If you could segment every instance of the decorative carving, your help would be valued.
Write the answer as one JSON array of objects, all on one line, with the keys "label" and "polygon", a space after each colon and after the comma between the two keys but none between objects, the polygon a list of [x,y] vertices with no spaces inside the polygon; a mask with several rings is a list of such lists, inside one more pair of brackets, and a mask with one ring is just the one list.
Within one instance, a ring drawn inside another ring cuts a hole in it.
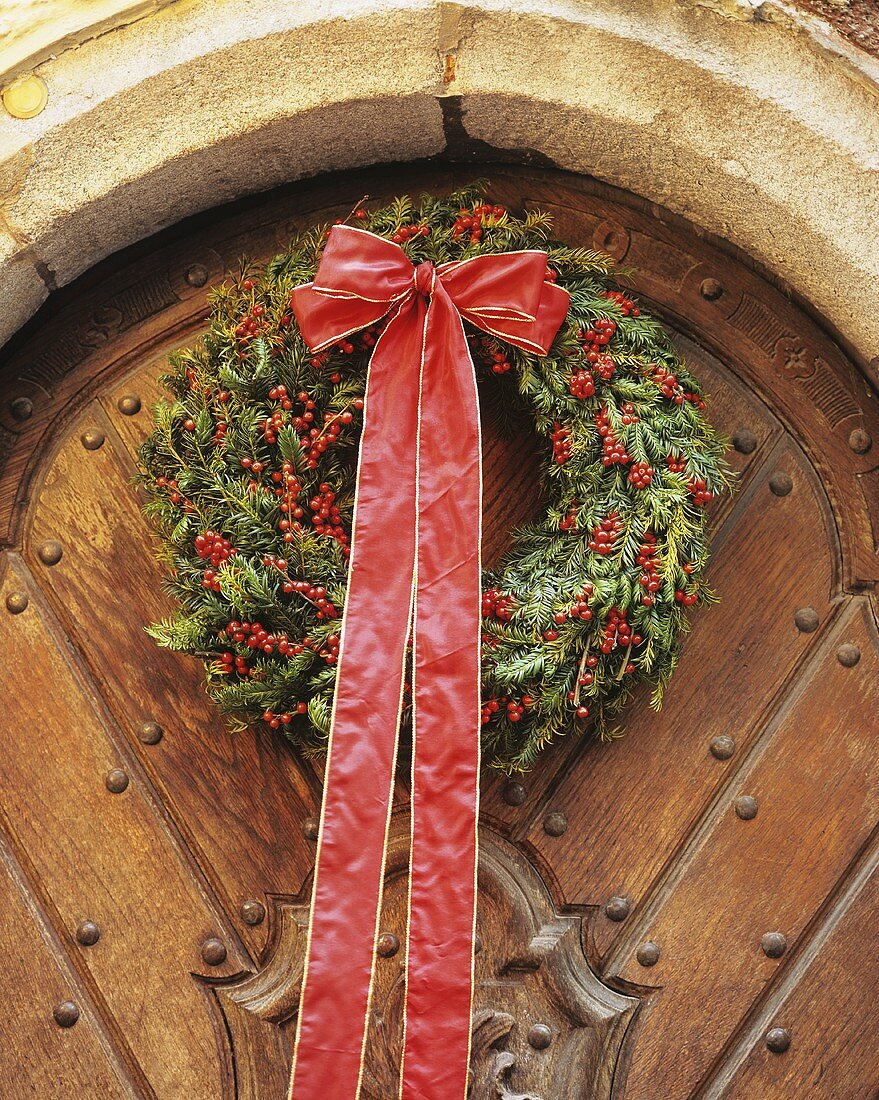
[{"label": "decorative carving", "polygon": [[509,1076],[516,1066],[517,1058],[503,1047],[515,1028],[515,1020],[510,1014],[487,1008],[479,1011],[474,1015],[471,1054],[471,1074],[468,1100],[543,1100],[534,1093],[512,1092],[508,1083]]},{"label": "decorative carving", "polygon": [[[625,1033],[639,1000],[605,987],[590,969],[582,949],[582,916],[557,913],[545,886],[530,862],[509,842],[483,828],[480,853],[480,937],[483,947],[476,957],[476,986],[469,1100],[610,1100],[613,1075]],[[233,979],[202,978],[213,991],[231,1043],[237,1100],[252,1100],[282,1092],[289,1069],[292,1036],[304,958],[308,909],[302,898],[274,899],[270,937],[260,971]],[[397,1092],[404,988],[402,953],[377,959],[362,1100],[384,1100]],[[390,838],[382,926],[402,928],[407,900],[406,873],[408,830],[400,820]]]}]

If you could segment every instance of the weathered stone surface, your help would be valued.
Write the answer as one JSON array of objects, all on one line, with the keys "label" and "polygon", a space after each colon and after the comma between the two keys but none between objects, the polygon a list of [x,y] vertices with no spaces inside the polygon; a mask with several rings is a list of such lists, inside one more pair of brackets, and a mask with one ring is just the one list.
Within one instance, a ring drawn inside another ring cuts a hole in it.
[{"label": "weathered stone surface", "polygon": [[39,307],[49,294],[46,285],[40,276],[29,254],[18,247],[14,239],[0,229],[0,284],[3,307],[0,311],[0,345],[19,329]]},{"label": "weathered stone surface", "polygon": [[487,0],[463,5],[420,0],[304,0],[280,6],[272,0],[202,0],[173,4],[117,4],[125,25],[92,38],[81,28],[76,49],[64,49],[38,68],[49,89],[48,107],[32,120],[14,120],[0,113],[0,188],[6,222],[25,255],[0,254],[0,272],[14,325],[29,314],[36,300],[30,270],[62,286],[105,255],[196,211],[256,190],[319,172],[434,155],[487,156],[494,150],[530,151],[562,167],[591,174],[659,202],[734,243],[789,281],[869,360],[879,345],[879,255],[865,244],[879,213],[879,65],[868,55],[854,50],[814,15],[799,16],[787,5],[740,0],[589,0]]}]

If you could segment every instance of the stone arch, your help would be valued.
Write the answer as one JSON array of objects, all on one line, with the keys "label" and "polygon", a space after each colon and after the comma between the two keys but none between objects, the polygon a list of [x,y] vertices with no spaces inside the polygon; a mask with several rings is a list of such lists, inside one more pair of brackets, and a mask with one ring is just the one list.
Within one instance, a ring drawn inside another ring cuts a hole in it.
[{"label": "stone arch", "polygon": [[49,86],[48,106],[32,120],[0,116],[0,272],[5,292],[0,338],[15,332],[55,287],[66,284],[101,258],[196,211],[297,178],[365,164],[434,157],[535,160],[596,177],[658,203],[739,246],[805,297],[845,339],[863,365],[875,354],[879,332],[879,254],[865,246],[865,231],[879,220],[877,64],[816,19],[782,5],[745,0],[655,1],[634,6],[619,0],[511,0],[458,4],[413,0],[333,0],[277,6],[269,0],[193,0],[138,9],[110,2],[104,22],[14,55],[6,79],[30,68]]}]

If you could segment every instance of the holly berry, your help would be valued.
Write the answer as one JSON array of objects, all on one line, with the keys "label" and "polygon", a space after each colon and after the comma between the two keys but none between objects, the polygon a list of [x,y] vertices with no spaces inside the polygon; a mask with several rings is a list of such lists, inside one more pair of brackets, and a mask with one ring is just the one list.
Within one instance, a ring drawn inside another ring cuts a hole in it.
[{"label": "holly berry", "polygon": [[424,237],[430,235],[430,226],[424,224],[420,225],[411,224],[413,225],[402,226],[392,235],[391,239],[394,243],[401,244],[415,237]]},{"label": "holly berry", "polygon": [[688,488],[693,500],[694,504],[701,506],[712,500],[714,493],[707,488],[705,480],[691,475],[688,481]]},{"label": "holly berry", "polygon": [[318,494],[308,503],[312,513],[312,520],[316,533],[329,536],[337,540],[344,549],[348,549],[349,541],[348,536],[342,525],[342,518],[338,507],[335,502],[336,495],[329,483],[321,483]]},{"label": "holly berry", "polygon": [[632,316],[636,318],[640,316],[640,311],[633,301],[625,296],[622,292],[615,290],[608,290],[603,293],[604,297],[616,303],[624,316]]},{"label": "holly berry", "polygon": [[673,473],[682,473],[686,471],[686,461],[681,455],[669,454],[666,459],[666,464],[669,471]]},{"label": "holly berry", "polygon": [[554,461],[559,465],[563,465],[571,455],[572,451],[571,434],[570,429],[556,421],[553,427],[553,431],[551,437],[553,448],[553,453]]},{"label": "holly berry", "polygon": [[514,608],[512,597],[501,592],[496,587],[492,587],[483,592],[481,611],[483,619],[495,619],[501,622],[508,622],[512,619]]},{"label": "holly berry", "polygon": [[636,462],[631,465],[628,478],[635,488],[639,489],[643,489],[649,486],[653,479],[655,469],[646,462]]},{"label": "holly berry", "polygon": [[559,526],[561,530],[574,530],[577,526],[578,507],[576,503],[572,503],[569,507],[568,511],[564,517],[560,520]]},{"label": "holly berry", "polygon": [[584,400],[595,394],[595,382],[593,374],[588,369],[581,369],[571,376],[568,383],[569,392],[578,399]]},{"label": "holly berry", "polygon": [[610,381],[614,373],[615,365],[613,358],[604,350],[616,333],[617,324],[612,318],[603,318],[596,321],[590,329],[584,330],[578,334],[581,343],[586,353],[586,360],[604,381]]},{"label": "holly berry", "polygon": [[471,210],[460,208],[452,229],[453,239],[468,235],[472,244],[479,241],[483,234],[483,221],[495,221],[501,218],[506,212],[504,206],[487,204],[474,204]]},{"label": "holly berry", "polygon": [[595,421],[599,434],[603,440],[603,453],[601,461],[605,468],[615,464],[626,465],[632,460],[627,453],[624,445],[616,436],[611,426],[608,409],[605,404],[595,416]]},{"label": "holly berry", "polygon": [[194,545],[196,552],[200,558],[210,561],[211,565],[215,567],[219,566],[237,553],[229,539],[225,538],[219,532],[209,529],[195,536]]},{"label": "holly berry", "polygon": [[683,404],[684,396],[676,375],[660,364],[650,364],[645,371],[645,376],[657,384],[663,396],[672,400],[677,404]]},{"label": "holly berry", "polygon": [[637,563],[642,571],[638,582],[645,590],[640,602],[645,606],[650,607],[654,605],[655,595],[661,587],[660,566],[655,536],[651,532],[646,532],[642,540],[637,559]]},{"label": "holly berry", "polygon": [[617,512],[611,512],[594,527],[591,539],[588,544],[590,550],[601,555],[606,556],[613,551],[617,537],[622,531],[623,525]]}]

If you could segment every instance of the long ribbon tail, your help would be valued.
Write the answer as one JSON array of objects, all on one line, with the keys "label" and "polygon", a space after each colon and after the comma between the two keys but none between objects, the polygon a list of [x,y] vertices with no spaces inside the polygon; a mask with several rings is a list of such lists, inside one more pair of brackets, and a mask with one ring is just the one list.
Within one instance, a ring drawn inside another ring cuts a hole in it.
[{"label": "long ribbon tail", "polygon": [[396,748],[413,593],[416,531],[415,505],[418,383],[426,306],[422,298],[414,298],[392,319],[375,348],[369,368],[360,453],[350,567],[314,879],[309,938],[288,1100],[355,1100],[359,1093],[373,976],[375,944],[396,759]]},{"label": "long ribbon tail", "polygon": [[462,1100],[466,1096],[470,1046],[475,926],[480,719],[481,459],[479,412],[475,376],[459,314],[437,279],[428,314],[422,376],[418,475],[418,536],[415,623],[414,722],[407,1008],[401,1100]]}]

